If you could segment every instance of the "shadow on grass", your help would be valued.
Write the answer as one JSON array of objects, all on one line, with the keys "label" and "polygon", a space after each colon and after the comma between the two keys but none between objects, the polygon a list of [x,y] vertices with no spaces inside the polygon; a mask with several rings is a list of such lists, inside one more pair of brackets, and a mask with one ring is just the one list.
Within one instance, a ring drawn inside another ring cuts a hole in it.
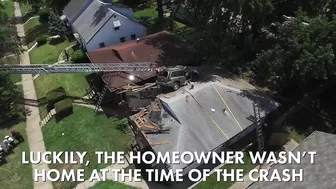
[{"label": "shadow on grass", "polygon": [[48,35],[48,24],[40,24],[42,25],[38,25],[31,29],[26,33],[26,44],[28,44],[32,42],[36,41],[37,38],[42,36],[44,35]]},{"label": "shadow on grass", "polygon": [[22,22],[24,23],[28,21],[31,17],[36,16],[37,16],[37,13],[33,11],[30,11],[28,12],[22,16]]}]

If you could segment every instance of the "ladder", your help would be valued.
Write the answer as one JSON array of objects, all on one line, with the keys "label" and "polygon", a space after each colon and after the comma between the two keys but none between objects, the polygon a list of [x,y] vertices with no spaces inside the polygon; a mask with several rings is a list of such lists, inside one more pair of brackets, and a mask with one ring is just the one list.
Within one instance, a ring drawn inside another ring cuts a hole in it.
[{"label": "ladder", "polygon": [[260,119],[261,119],[259,106],[257,104],[253,103],[253,107],[255,120],[255,123],[257,127],[256,126],[256,131],[258,143],[258,148],[260,153],[262,153],[263,152],[265,147],[264,146],[264,139],[263,135],[262,124],[260,123]]},{"label": "ladder", "polygon": [[103,101],[105,96],[108,89],[108,83],[107,83],[102,90],[98,96],[98,100],[94,110],[94,114],[96,114],[101,106],[101,105]]},{"label": "ladder", "polygon": [[121,71],[128,72],[156,71],[155,65],[149,62],[140,62],[138,63],[99,63],[95,64],[91,63],[87,63],[65,64],[33,64],[29,65],[11,64],[0,64],[0,72],[3,72],[11,74],[40,74],[63,73],[85,73],[108,72],[117,72]]}]

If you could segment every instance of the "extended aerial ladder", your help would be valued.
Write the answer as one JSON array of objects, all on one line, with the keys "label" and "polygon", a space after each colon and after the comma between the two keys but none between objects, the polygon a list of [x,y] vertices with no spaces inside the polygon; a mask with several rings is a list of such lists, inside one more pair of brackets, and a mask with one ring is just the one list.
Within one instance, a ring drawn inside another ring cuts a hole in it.
[{"label": "extended aerial ladder", "polygon": [[120,71],[124,72],[143,71],[154,71],[156,68],[154,64],[147,62],[140,63],[104,63],[94,64],[90,63],[68,64],[35,64],[27,65],[5,64],[0,64],[0,72],[6,72],[12,74],[40,74],[63,73],[84,73],[107,72],[116,72]]},{"label": "extended aerial ladder", "polygon": [[[130,76],[132,75],[128,73],[137,72],[150,72],[155,71],[158,69],[155,64],[148,62],[140,62],[136,63],[99,63],[95,64],[89,63],[65,64],[32,64],[28,65],[16,64],[0,64],[0,72],[3,72],[13,74],[41,74],[64,73],[88,73],[107,72],[108,76],[117,75],[121,75],[124,77],[128,75]],[[98,95],[98,98],[94,112],[95,114],[99,109],[104,99],[106,93],[109,87],[110,77],[105,80],[105,85],[102,90]],[[136,76],[132,76],[132,78],[130,78],[130,82],[134,82],[135,83],[139,81],[139,80]]]}]

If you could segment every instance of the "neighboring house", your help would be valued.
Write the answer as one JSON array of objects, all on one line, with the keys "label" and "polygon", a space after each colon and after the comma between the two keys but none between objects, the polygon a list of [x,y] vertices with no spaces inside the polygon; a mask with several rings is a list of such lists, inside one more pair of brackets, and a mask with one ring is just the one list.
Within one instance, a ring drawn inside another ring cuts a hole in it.
[{"label": "neighboring house", "polygon": [[86,9],[92,2],[94,0],[71,0],[65,7],[63,11],[63,13],[66,18],[69,25],[71,25],[71,23],[75,23],[74,22]]},{"label": "neighboring house", "polygon": [[[181,152],[209,152],[214,151],[218,152],[227,150],[229,147],[252,132],[254,133],[256,126],[253,122],[246,118],[254,114],[252,102],[259,105],[262,119],[270,112],[277,108],[278,104],[271,99],[265,97],[261,100],[261,96],[229,87],[218,81],[214,82],[196,83],[193,89],[185,88],[172,93],[159,95],[159,105],[151,106],[145,111],[131,116],[133,132],[138,145],[141,151],[151,151],[164,153]],[[191,169],[200,166],[199,164],[193,164],[187,165],[182,163],[167,166],[173,170],[180,169],[184,169],[184,175]],[[154,107],[159,107],[153,112]]]},{"label": "neighboring house", "polygon": [[133,12],[132,9],[126,6],[117,4],[105,3],[112,1],[88,0],[87,1],[81,0],[73,0],[68,4],[64,10],[65,16],[67,16],[73,29],[74,35],[79,43],[86,51],[90,51],[126,41],[133,40],[146,35],[146,28],[142,25],[134,20]]},{"label": "neighboring house", "polygon": [[256,182],[251,185],[248,189],[257,189],[261,188],[266,189],[278,189],[282,188],[291,189],[329,189],[336,188],[336,181],[335,177],[336,171],[336,161],[335,157],[336,151],[336,135],[331,134],[318,131],[314,131],[311,135],[306,138],[297,148],[293,150],[294,153],[299,152],[316,152],[314,163],[311,163],[311,159],[310,155],[306,155],[301,158],[300,164],[294,163],[278,164],[273,167],[269,170],[269,176],[266,178],[270,179],[273,171],[276,170],[281,174],[283,170],[287,169],[291,170],[295,169],[298,173],[300,169],[303,169],[303,182],[295,181],[281,182],[277,181],[267,182]]}]

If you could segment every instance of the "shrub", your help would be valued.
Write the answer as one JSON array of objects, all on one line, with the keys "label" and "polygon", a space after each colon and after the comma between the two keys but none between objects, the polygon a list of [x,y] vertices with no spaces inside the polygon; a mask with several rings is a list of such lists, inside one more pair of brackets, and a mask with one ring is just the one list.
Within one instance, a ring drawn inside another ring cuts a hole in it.
[{"label": "shrub", "polygon": [[128,129],[129,124],[128,120],[124,118],[124,119],[119,120],[119,122],[117,124],[117,130],[119,130],[123,132],[127,131]]},{"label": "shrub", "polygon": [[42,9],[38,12],[39,16],[39,19],[41,23],[45,23],[48,22],[50,14],[50,10],[46,8]]},{"label": "shrub", "polygon": [[37,41],[37,42],[39,46],[47,43],[47,36],[42,36],[38,38]]},{"label": "shrub", "polygon": [[58,88],[48,92],[46,95],[46,98],[48,102],[48,109],[50,109],[54,108],[55,103],[56,103],[66,98],[66,96],[65,89],[61,87]]},{"label": "shrub", "polygon": [[90,61],[86,55],[87,54],[85,54],[80,50],[79,50],[75,51],[75,52],[71,54],[71,58],[72,62],[79,63],[89,63]]},{"label": "shrub", "polygon": [[55,105],[56,116],[56,120],[59,120],[73,113],[73,109],[72,100],[68,98],[66,99],[64,99],[56,103],[55,103],[54,107]]}]

